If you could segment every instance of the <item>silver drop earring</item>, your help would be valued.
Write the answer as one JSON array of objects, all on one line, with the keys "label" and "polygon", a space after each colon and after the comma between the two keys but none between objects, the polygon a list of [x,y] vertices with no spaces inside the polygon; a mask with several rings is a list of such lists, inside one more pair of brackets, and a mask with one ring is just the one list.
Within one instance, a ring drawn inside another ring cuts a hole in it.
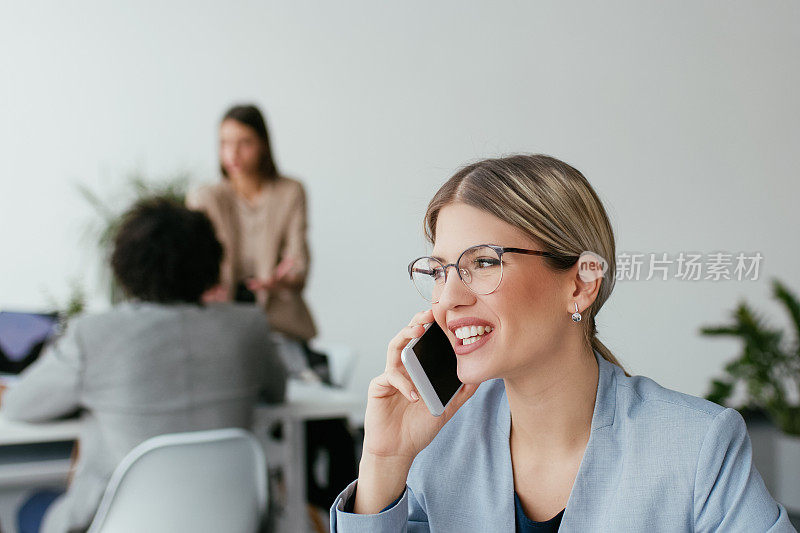
[{"label": "silver drop earring", "polygon": [[580,322],[582,317],[578,310],[577,302],[574,303],[575,307],[575,313],[572,314],[572,319],[575,323]]}]

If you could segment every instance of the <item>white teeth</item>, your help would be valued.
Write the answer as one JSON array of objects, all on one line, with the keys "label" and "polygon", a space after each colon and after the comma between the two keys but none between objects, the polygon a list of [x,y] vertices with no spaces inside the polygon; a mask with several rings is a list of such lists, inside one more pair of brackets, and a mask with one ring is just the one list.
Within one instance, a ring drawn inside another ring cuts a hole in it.
[{"label": "white teeth", "polygon": [[487,333],[489,333],[494,329],[490,326],[474,326],[466,326],[458,328],[454,331],[455,336],[463,341],[462,344],[466,345],[476,341],[478,337]]}]

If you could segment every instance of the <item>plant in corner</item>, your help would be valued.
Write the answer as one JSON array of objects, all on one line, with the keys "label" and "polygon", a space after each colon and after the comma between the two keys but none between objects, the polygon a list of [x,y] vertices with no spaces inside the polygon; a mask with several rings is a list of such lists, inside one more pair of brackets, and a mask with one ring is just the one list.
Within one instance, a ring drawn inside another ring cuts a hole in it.
[{"label": "plant in corner", "polygon": [[741,356],[725,365],[726,376],[712,380],[711,389],[705,398],[721,405],[725,404],[732,394],[737,383],[743,383],[747,392],[746,408],[764,411],[778,428],[788,435],[800,436],[800,304],[796,295],[777,279],[772,281],[772,294],[787,310],[794,331],[787,335],[786,331],[772,326],[745,302],[741,301],[732,314],[732,324],[704,327],[700,330],[703,335],[736,337],[743,341],[743,350]]}]

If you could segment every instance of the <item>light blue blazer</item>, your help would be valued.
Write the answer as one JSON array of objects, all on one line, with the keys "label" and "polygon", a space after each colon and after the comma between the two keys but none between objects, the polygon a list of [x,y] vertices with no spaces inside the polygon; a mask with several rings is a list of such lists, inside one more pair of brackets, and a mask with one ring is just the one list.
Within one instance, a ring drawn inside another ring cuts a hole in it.
[{"label": "light blue blazer", "polygon": [[[752,461],[751,444],[743,418],[736,410],[665,388],[645,376],[628,377],[617,367],[594,352],[599,366],[599,379],[590,437],[561,522],[561,532],[795,532],[784,507],[772,499]],[[359,515],[343,512],[344,502],[355,493],[356,480],[337,497],[331,509],[331,532],[387,532],[473,532],[510,533],[515,531],[514,487],[509,443],[510,413],[503,380],[485,381],[413,462],[402,498],[392,507],[376,515]]]}]

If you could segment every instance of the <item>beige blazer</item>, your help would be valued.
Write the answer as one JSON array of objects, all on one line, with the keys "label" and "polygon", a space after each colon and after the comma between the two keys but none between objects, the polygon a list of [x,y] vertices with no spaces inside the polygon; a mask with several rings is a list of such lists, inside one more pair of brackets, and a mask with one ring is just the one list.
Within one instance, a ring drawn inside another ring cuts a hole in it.
[{"label": "beige blazer", "polygon": [[[279,262],[286,257],[293,258],[295,271],[304,282],[308,273],[309,253],[306,238],[307,222],[305,193],[301,182],[280,176],[276,181],[265,183],[266,225],[270,230],[264,233],[263,242],[255,258],[255,275],[259,278],[268,278]],[[242,265],[241,229],[238,214],[238,200],[232,187],[226,179],[215,184],[204,186],[187,195],[187,207],[205,212],[212,221],[224,250],[224,256],[221,268],[221,282],[228,292],[230,298],[234,297],[237,283],[243,280]],[[286,289],[273,292],[257,294],[258,303],[265,309],[272,329],[301,340],[308,340],[316,335],[316,328],[309,310],[301,295],[302,287],[295,290]]]}]

